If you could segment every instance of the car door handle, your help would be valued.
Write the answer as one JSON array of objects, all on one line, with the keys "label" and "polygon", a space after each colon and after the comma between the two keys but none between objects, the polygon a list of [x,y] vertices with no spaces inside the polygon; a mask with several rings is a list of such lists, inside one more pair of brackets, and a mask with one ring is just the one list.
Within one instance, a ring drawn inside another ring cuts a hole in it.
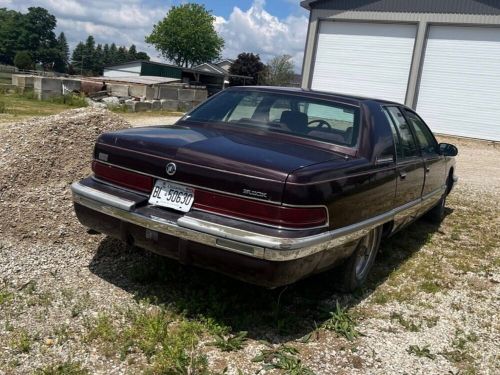
[{"label": "car door handle", "polygon": [[403,172],[399,172],[399,175],[401,180],[405,180],[407,176],[407,174]]}]

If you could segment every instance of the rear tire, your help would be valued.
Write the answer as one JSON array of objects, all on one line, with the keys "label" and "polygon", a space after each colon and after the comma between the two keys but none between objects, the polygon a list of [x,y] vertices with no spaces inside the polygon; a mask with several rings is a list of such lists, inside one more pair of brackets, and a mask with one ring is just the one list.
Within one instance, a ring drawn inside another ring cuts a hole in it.
[{"label": "rear tire", "polygon": [[336,288],[342,292],[348,293],[352,292],[362,286],[366,280],[369,273],[373,265],[379,248],[382,235],[382,225],[372,230],[360,240],[353,254],[344,262],[340,268],[341,273],[339,281]]},{"label": "rear tire", "polygon": [[441,223],[444,218],[445,214],[446,196],[445,194],[439,201],[437,205],[430,210],[425,214],[425,219],[430,222],[436,224],[437,224]]}]

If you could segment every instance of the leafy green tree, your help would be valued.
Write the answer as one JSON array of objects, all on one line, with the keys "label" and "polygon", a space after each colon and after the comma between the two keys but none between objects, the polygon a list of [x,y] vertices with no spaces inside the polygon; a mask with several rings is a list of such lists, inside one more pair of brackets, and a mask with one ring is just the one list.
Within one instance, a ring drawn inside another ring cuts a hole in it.
[{"label": "leafy green tree", "polygon": [[135,45],[133,44],[129,47],[128,52],[128,60],[131,61],[135,60],[137,59],[136,54],[137,56],[137,50]]},{"label": "leafy green tree", "polygon": [[45,9],[40,7],[30,7],[27,14],[22,17],[21,25],[19,25],[19,43],[24,49],[30,52],[35,63],[49,64],[53,64],[58,56],[56,46],[57,42],[54,30],[56,26],[56,18]]},{"label": "leafy green tree", "polygon": [[25,51],[18,51],[15,56],[14,60],[14,64],[18,69],[25,70],[29,70],[33,68],[33,61],[29,52]]},{"label": "leafy green tree", "polygon": [[266,70],[266,66],[262,63],[259,55],[251,53],[240,53],[235,61],[231,65],[229,69],[229,73],[234,75],[247,76],[251,77],[251,79],[245,79],[237,77],[230,77],[230,86],[241,85],[256,85],[262,83]]},{"label": "leafy green tree", "polygon": [[179,66],[189,67],[194,65],[212,61],[220,57],[220,54],[224,45],[224,41],[216,32],[214,26],[215,17],[203,5],[190,3],[174,6],[169,11],[164,19],[154,26],[151,34],[146,37],[146,42],[152,44],[165,58],[174,62]]},{"label": "leafy green tree", "polygon": [[138,52],[136,55],[136,60],[143,60],[148,61],[150,60],[150,56],[147,53],[143,52]]},{"label": "leafy green tree", "polygon": [[71,61],[72,59],[72,64],[71,64],[74,68],[77,73],[78,71],[81,75],[82,74],[86,71],[88,71],[88,66],[89,60],[87,56],[87,52],[85,44],[83,42],[79,42],[73,51]]},{"label": "leafy green tree", "polygon": [[17,51],[23,49],[19,42],[20,25],[22,25],[22,19],[23,15],[20,13],[12,10],[8,10],[4,8],[0,8],[0,63],[8,64],[12,64]]},{"label": "leafy green tree", "polygon": [[270,60],[271,61],[267,64],[265,78],[265,84],[273,86],[288,86],[292,81],[295,75],[294,70],[294,66],[291,60],[292,56],[284,54],[286,55],[277,56]]},{"label": "leafy green tree", "polygon": [[55,71],[63,73],[67,71],[69,62],[69,46],[65,36],[64,32],[61,32],[58,37],[57,40],[56,48],[58,52],[58,59],[55,61],[54,68]]}]

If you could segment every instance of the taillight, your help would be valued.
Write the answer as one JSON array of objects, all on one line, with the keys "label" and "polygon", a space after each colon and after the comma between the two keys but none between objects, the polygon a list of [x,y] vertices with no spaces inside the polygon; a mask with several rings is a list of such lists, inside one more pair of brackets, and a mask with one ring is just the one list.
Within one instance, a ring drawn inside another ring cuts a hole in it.
[{"label": "taillight", "polygon": [[126,170],[121,168],[115,167],[95,161],[92,161],[92,169],[96,177],[109,182],[131,189],[149,193],[152,189],[153,185],[153,178],[148,176]]},{"label": "taillight", "polygon": [[294,228],[307,228],[323,226],[327,223],[327,213],[325,208],[319,207],[292,207],[280,206],[232,196],[200,190],[196,190],[195,195],[194,208],[200,209],[219,214],[249,220],[254,222],[283,227]]}]

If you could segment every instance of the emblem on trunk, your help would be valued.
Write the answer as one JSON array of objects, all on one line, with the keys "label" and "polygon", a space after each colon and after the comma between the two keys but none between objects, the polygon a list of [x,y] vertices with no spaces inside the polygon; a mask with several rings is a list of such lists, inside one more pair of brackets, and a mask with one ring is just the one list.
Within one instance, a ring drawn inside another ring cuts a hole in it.
[{"label": "emblem on trunk", "polygon": [[167,175],[172,176],[176,173],[176,164],[172,162],[169,162],[166,167],[166,171]]}]

